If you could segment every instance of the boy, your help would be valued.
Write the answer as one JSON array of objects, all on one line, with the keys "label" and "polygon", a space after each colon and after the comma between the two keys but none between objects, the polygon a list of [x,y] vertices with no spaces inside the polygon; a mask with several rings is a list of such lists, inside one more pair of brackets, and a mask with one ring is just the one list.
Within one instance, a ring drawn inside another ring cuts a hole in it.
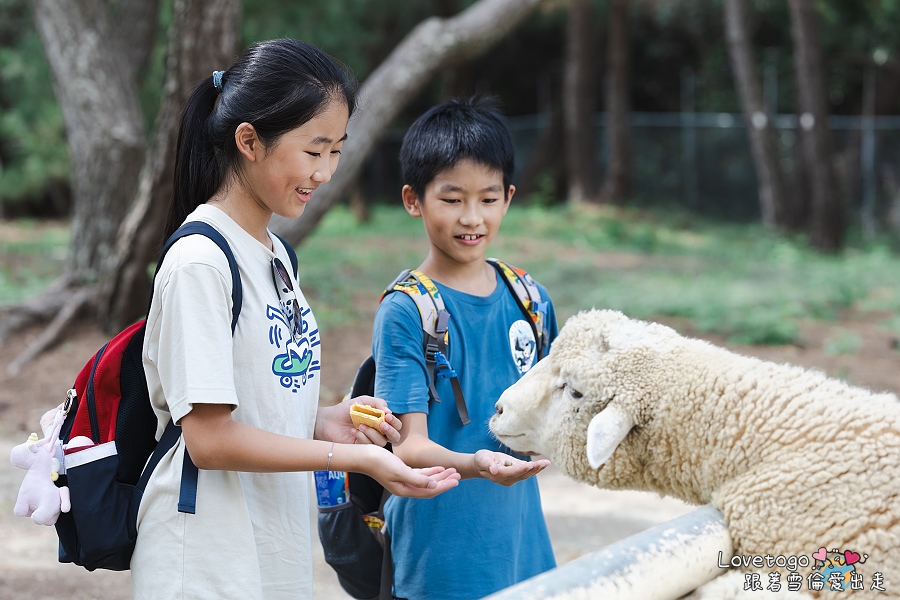
[{"label": "boy", "polygon": [[[485,261],[488,245],[496,234],[516,188],[510,182],[515,163],[511,135],[502,117],[483,99],[446,102],[427,111],[407,130],[400,153],[403,181],[402,198],[409,215],[422,219],[431,247],[419,269],[433,281],[451,315],[447,356],[462,388],[471,423],[463,426],[449,379],[433,379],[441,403],[429,402],[429,376],[424,355],[422,324],[415,302],[404,292],[385,295],[375,319],[372,350],[376,361],[375,392],[402,421],[401,441],[393,445],[393,452],[411,466],[438,464],[456,468],[466,482],[428,503],[392,496],[384,506],[394,566],[393,597],[404,599],[478,599],[556,566],[543,514],[535,475],[550,463],[514,455],[492,437],[486,425],[502,392],[537,362],[534,334],[516,300],[496,270]],[[556,318],[546,290],[540,286],[541,299],[548,303],[546,348],[557,333]]]}]

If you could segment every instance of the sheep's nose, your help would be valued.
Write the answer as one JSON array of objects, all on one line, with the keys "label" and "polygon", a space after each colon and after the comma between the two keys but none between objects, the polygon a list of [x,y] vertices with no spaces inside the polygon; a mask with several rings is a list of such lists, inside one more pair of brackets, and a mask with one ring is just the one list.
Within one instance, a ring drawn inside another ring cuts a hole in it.
[{"label": "sheep's nose", "polygon": [[503,413],[503,409],[502,405],[498,402],[499,403],[495,404],[495,408],[498,415],[502,415]]}]

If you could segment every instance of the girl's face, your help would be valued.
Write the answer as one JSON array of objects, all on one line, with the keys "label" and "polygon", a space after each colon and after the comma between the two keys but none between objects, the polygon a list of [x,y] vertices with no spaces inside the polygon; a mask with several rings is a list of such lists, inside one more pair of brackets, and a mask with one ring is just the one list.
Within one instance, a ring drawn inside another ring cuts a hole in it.
[{"label": "girl's face", "polygon": [[349,116],[347,106],[341,100],[331,100],[316,117],[284,135],[272,146],[266,147],[257,140],[252,149],[253,160],[244,162],[243,175],[247,190],[252,200],[263,210],[288,218],[296,218],[302,214],[314,191],[318,186],[330,180],[338,165],[341,148],[347,136],[346,131]]}]

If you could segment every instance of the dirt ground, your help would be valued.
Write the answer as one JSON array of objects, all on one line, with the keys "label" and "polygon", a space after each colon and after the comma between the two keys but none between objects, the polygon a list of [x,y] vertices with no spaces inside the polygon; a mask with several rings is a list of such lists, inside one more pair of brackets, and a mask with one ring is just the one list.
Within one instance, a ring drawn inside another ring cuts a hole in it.
[{"label": "dirt ground", "polygon": [[[44,411],[62,401],[82,365],[107,340],[103,334],[87,325],[80,325],[52,350],[33,361],[14,377],[6,372],[6,366],[39,332],[31,330],[8,341],[0,349],[0,598],[37,600],[63,598],[70,600],[115,600],[131,598],[129,573],[99,572],[88,573],[81,568],[57,563],[55,530],[35,525],[30,520],[13,516],[12,508],[23,473],[5,459],[11,447],[24,441],[29,432],[38,429],[38,419]],[[577,484],[551,468],[539,475],[545,512],[558,562],[563,563],[622,538],[687,512],[691,508],[678,501],[635,492],[610,492]],[[780,347],[732,347],[737,351],[771,360],[813,367],[871,389],[900,393],[900,358],[897,336],[880,326],[890,315],[847,311],[836,324],[801,323],[801,345]],[[357,365],[368,354],[370,335],[367,323],[355,327],[323,332],[323,403],[334,403],[351,381]],[[338,586],[335,576],[323,560],[320,545],[314,535],[313,548],[316,600],[349,599]],[[837,331],[857,335],[861,343],[853,354],[830,355],[826,343]],[[669,321],[672,326],[686,334],[694,335],[683,323]],[[722,339],[709,338],[716,344],[726,345]],[[315,528],[315,507],[309,516]]]}]

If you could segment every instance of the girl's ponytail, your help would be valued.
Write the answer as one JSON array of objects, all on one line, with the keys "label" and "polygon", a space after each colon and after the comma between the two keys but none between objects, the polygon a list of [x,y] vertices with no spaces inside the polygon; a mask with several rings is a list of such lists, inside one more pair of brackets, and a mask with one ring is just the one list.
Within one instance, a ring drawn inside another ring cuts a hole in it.
[{"label": "girl's ponytail", "polygon": [[223,174],[219,171],[215,145],[210,134],[210,121],[215,109],[219,91],[214,84],[212,76],[199,82],[192,91],[183,111],[177,140],[174,175],[173,200],[169,210],[163,242],[180,226],[188,215],[199,205],[204,203],[212,196],[222,183]]}]

